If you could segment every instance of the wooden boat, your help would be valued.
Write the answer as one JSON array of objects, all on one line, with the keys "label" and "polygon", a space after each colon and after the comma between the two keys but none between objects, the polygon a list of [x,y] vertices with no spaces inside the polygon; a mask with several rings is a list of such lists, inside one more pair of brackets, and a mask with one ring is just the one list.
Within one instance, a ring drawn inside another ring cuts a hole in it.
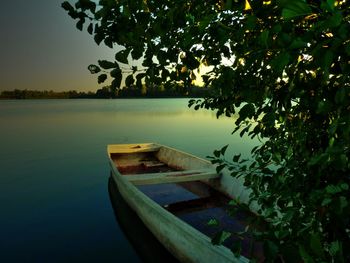
[{"label": "wooden boat", "polygon": [[[207,225],[207,221],[218,216],[223,228],[235,231],[243,231],[247,224],[242,214],[233,220],[224,209],[230,199],[237,198],[242,202],[248,203],[249,193],[244,187],[242,181],[234,178],[225,172],[217,173],[215,167],[210,162],[169,147],[153,143],[145,143],[141,144],[122,144],[108,145],[107,149],[111,171],[111,175],[124,199],[166,249],[181,262],[250,262],[243,251],[243,255],[236,257],[229,248],[223,245],[212,245],[211,238],[219,230]],[[242,247],[248,247],[253,243],[249,236]],[[255,253],[261,254],[261,248],[258,243]]]}]

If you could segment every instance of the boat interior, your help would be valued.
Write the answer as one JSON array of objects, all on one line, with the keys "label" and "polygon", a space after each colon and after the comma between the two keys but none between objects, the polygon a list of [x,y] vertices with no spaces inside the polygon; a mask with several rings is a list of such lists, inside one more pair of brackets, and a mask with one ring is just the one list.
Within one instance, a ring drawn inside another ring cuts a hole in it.
[{"label": "boat interior", "polygon": [[[186,169],[171,165],[160,158],[159,157],[159,149],[155,149],[144,152],[124,153],[112,153],[111,158],[117,167],[120,173],[134,183],[137,188],[154,201],[168,211],[206,235],[212,238],[218,233],[223,230],[235,233],[241,233],[245,232],[246,228],[252,226],[250,220],[253,214],[239,209],[232,209],[232,205],[229,205],[230,198],[224,194],[214,189],[209,182],[219,180],[218,175],[215,170],[201,169]],[[241,248],[241,255],[248,257],[262,258],[262,248],[261,244],[254,241],[249,233],[236,235],[232,235],[222,244],[230,248],[239,241]],[[217,225],[207,224],[214,219],[221,223]]]},{"label": "boat interior", "polygon": [[130,154],[128,153],[122,154],[124,153],[111,153],[111,157],[117,166],[120,173],[124,175],[142,174],[155,173],[160,173],[167,172],[178,171],[179,169],[174,168],[159,160],[156,156],[157,151],[151,151],[149,152],[138,152]]}]

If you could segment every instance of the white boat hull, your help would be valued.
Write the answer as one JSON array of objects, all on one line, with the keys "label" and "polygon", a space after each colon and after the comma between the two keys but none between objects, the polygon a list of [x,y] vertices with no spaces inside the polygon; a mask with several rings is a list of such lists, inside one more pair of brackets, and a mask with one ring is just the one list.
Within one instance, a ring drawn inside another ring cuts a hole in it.
[{"label": "white boat hull", "polygon": [[[203,263],[222,262],[249,262],[248,259],[242,256],[237,258],[229,249],[221,245],[217,246],[212,244],[210,238],[178,218],[166,210],[143,193],[129,180],[119,172],[110,154],[120,151],[123,153],[132,152],[133,150],[142,152],[152,148],[159,149],[160,152],[158,157],[165,162],[170,162],[171,165],[180,165],[185,169],[212,169],[214,168],[210,162],[176,150],[164,146],[153,144],[133,144],[131,145],[113,145],[108,147],[108,151],[112,177],[117,185],[120,192],[124,199],[161,243],[181,262],[199,262]],[[236,183],[231,176],[224,175],[220,175],[220,182],[223,181],[226,186],[219,185],[218,187],[227,191],[231,195],[237,192],[240,197],[245,198],[244,188],[230,187],[230,183]],[[210,177],[202,180],[210,181]],[[139,148],[134,148],[138,146],[142,146]]]}]

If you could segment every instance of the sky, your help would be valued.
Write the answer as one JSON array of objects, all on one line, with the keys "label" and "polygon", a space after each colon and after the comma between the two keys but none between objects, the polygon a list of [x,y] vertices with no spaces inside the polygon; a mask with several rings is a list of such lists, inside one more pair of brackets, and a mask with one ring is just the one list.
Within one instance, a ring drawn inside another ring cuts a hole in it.
[{"label": "sky", "polygon": [[[2,0],[0,10],[0,91],[7,90],[21,89],[66,91],[70,90],[85,91],[95,91],[104,84],[97,84],[97,76],[90,74],[86,67],[90,64],[96,64],[98,59],[113,60],[115,54],[119,48],[110,49],[101,43],[99,47],[86,31],[82,32],[75,28],[75,23],[61,7],[62,0]],[[74,4],[76,0],[70,0],[70,4]]]}]

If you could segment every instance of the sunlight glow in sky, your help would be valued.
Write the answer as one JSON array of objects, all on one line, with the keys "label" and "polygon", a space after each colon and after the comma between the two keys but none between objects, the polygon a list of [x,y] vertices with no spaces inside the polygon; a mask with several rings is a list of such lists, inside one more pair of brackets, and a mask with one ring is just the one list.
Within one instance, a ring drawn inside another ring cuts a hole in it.
[{"label": "sunlight glow in sky", "polygon": [[[103,86],[98,84],[96,76],[90,74],[86,67],[90,64],[96,64],[98,59],[113,59],[117,49],[112,50],[102,44],[98,46],[86,31],[82,32],[76,29],[74,22],[61,7],[62,0],[13,0],[9,1],[2,1],[0,12],[0,32],[1,36],[0,47],[1,56],[0,73],[0,92],[6,90],[23,89],[65,91],[69,90],[86,91],[95,91]],[[73,5],[76,1],[70,1]]]}]

